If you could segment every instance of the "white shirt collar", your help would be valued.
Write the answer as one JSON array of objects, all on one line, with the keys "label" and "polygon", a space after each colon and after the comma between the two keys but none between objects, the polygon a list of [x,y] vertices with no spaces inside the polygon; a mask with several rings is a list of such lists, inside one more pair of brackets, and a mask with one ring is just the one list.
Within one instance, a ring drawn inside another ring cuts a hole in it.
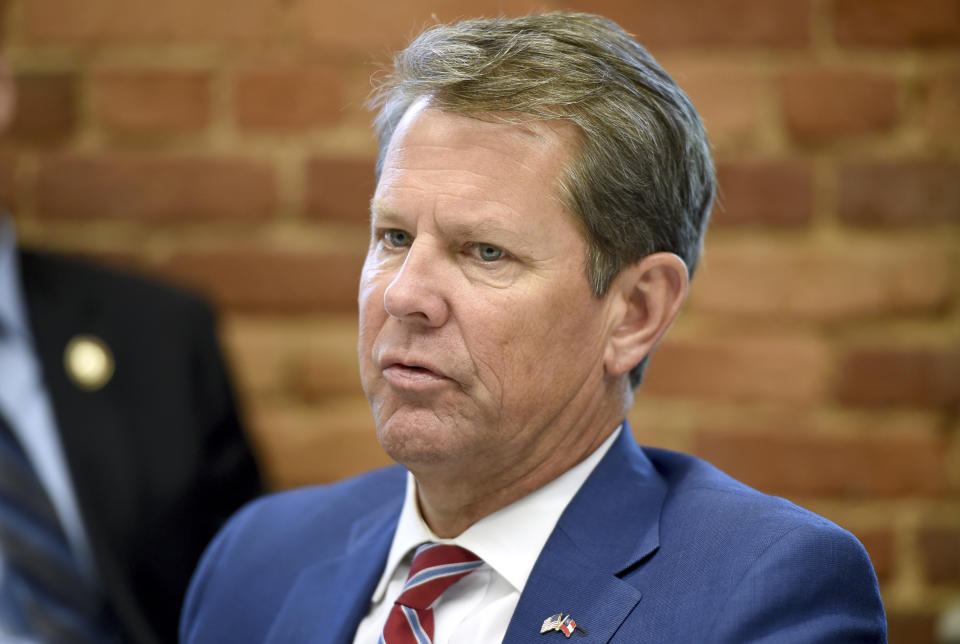
[{"label": "white shirt collar", "polygon": [[397,567],[411,551],[424,542],[452,543],[468,549],[480,557],[520,593],[523,589],[535,563],[562,513],[608,450],[622,429],[622,425],[616,428],[600,447],[582,461],[539,489],[477,522],[453,539],[442,539],[436,536],[423,520],[416,498],[416,481],[408,471],[405,499],[388,557],[386,566],[372,598],[373,602],[380,602]]}]

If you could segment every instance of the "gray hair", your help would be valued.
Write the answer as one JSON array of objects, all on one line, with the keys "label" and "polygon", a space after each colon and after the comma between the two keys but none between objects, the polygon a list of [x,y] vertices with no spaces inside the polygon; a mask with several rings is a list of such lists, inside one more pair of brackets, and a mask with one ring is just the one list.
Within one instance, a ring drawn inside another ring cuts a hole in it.
[{"label": "gray hair", "polygon": [[[586,241],[586,275],[595,296],[602,298],[619,272],[652,252],[673,252],[683,259],[691,277],[696,267],[714,195],[714,171],[705,129],[691,101],[645,49],[614,22],[596,15],[570,12],[557,12],[513,18],[478,19],[428,28],[394,58],[392,72],[380,80],[371,99],[379,139],[378,180],[391,137],[403,114],[417,98],[428,96],[432,108],[485,118],[509,113],[542,119],[565,119],[579,126],[580,143],[560,180],[560,199],[584,226]],[[631,385],[638,386],[647,362],[647,357],[630,372]]]}]

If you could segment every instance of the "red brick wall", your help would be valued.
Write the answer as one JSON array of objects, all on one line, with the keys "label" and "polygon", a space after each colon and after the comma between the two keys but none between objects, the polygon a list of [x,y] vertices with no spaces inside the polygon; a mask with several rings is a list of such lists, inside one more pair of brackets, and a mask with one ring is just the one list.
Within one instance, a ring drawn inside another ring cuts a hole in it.
[{"label": "red brick wall", "polygon": [[716,147],[722,195],[689,306],[656,356],[631,418],[641,440],[702,455],[763,490],[788,496],[829,516],[862,537],[875,561],[890,614],[892,642],[931,642],[933,616],[960,592],[960,3],[955,0],[569,0],[423,0],[331,2],[320,0],[0,0],[2,41],[20,89],[20,111],[0,146],[0,198],[14,209],[22,238],[34,244],[106,258],[200,287],[223,307],[224,336],[269,474],[277,487],[324,481],[386,462],[375,443],[355,364],[355,289],[366,238],[365,219],[375,145],[362,105],[375,62],[434,18],[567,7],[604,12],[638,35],[690,93],[705,117]]}]

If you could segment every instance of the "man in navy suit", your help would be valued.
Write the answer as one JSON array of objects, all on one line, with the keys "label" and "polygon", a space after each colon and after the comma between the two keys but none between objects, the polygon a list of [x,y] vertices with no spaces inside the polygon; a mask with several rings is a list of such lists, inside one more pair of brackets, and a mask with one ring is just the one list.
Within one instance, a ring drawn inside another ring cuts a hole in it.
[{"label": "man in navy suit", "polygon": [[578,641],[591,642],[884,642],[884,613],[870,561],[854,536],[812,513],[744,486],[692,456],[639,447],[624,419],[650,353],[674,320],[687,293],[714,194],[713,168],[703,127],[690,101],[644,49],[611,21],[585,14],[557,13],[513,19],[476,20],[430,28],[401,53],[375,97],[380,144],[376,190],[371,203],[371,239],[359,289],[361,376],[382,446],[400,465],[328,486],[289,492],[253,503],[237,514],[209,548],[192,582],[180,625],[183,642],[416,642],[461,643]]}]

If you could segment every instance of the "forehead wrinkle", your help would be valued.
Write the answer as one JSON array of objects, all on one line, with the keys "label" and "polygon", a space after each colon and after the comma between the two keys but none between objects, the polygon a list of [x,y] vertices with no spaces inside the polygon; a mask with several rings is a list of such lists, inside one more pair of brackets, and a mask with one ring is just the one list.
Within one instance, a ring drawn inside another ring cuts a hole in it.
[{"label": "forehead wrinkle", "polygon": [[[408,200],[402,194],[409,193],[429,195],[431,203],[446,200],[461,200],[497,206],[496,210],[503,210],[514,216],[521,214],[517,209],[516,192],[511,185],[500,183],[499,179],[481,171],[477,171],[467,168],[439,168],[426,170],[408,170],[392,168],[384,172],[371,203],[373,208],[396,210]],[[434,177],[425,184],[423,175]],[[415,172],[413,176],[404,176],[406,172]],[[393,197],[384,197],[383,192]],[[424,204],[412,204],[416,207]],[[382,185],[387,190],[380,190]]]},{"label": "forehead wrinkle", "polygon": [[[501,178],[467,168],[438,168],[415,170],[418,174],[444,179],[440,185],[421,185],[419,180],[408,181],[400,178],[404,172],[403,168],[384,172],[381,182],[386,184],[392,192],[413,192],[432,196],[431,201],[435,202],[440,199],[456,199],[498,205],[497,211],[503,210],[506,215],[521,216],[523,212],[517,209],[519,205],[525,202],[528,195],[518,194],[511,181],[498,184]],[[562,182],[560,177],[556,177],[551,181],[550,189],[544,196],[552,203],[560,206],[563,210],[567,210],[562,194]],[[516,172],[505,172],[508,179],[515,176]],[[479,181],[471,181],[472,177]]]},{"label": "forehead wrinkle", "polygon": [[[550,231],[523,231],[523,222],[527,220],[509,195],[494,199],[490,194],[483,191],[471,183],[463,183],[469,190],[464,193],[439,191],[432,186],[404,185],[398,191],[402,193],[430,194],[429,206],[423,201],[413,201],[409,210],[405,207],[403,196],[397,199],[375,197],[371,199],[371,221],[409,225],[408,219],[426,215],[430,217],[436,227],[454,236],[475,238],[482,235],[509,234],[517,243],[525,241],[530,234],[544,234]],[[549,195],[550,201],[559,208],[561,216],[576,220],[566,207],[557,189]]]},{"label": "forehead wrinkle", "polygon": [[509,237],[509,241],[523,241],[527,237],[523,232],[510,225],[510,219],[505,225],[502,219],[485,215],[478,215],[476,219],[465,221],[458,219],[451,221],[443,221],[442,215],[436,218],[438,226],[448,234],[454,237],[479,238],[490,237],[497,241],[501,241],[505,237]]},{"label": "forehead wrinkle", "polygon": [[[520,235],[519,231],[513,232],[509,222],[519,219],[519,212],[505,201],[491,201],[487,196],[470,196],[458,195],[439,195],[437,199],[432,200],[429,215],[439,229],[462,235],[499,232]],[[398,224],[408,217],[418,218],[423,213],[413,212],[407,214],[389,199],[373,198],[370,206],[371,220],[386,221],[396,220]],[[462,204],[458,206],[442,204],[447,200],[455,200],[459,202],[475,202],[480,205],[476,208],[463,209]],[[436,191],[419,187],[407,187],[403,189],[418,192],[429,192],[436,195]],[[451,218],[444,216],[446,212],[455,213],[456,217]]]},{"label": "forehead wrinkle", "polygon": [[[519,156],[515,153],[509,153],[497,146],[470,146],[477,148],[481,147],[497,154],[502,160],[497,166],[498,171],[496,176],[491,176],[488,171],[475,170],[457,162],[462,160],[464,151],[445,145],[427,146],[415,145],[420,150],[392,156],[384,167],[378,185],[387,181],[395,183],[402,177],[406,180],[405,173],[414,173],[413,182],[419,180],[417,174],[443,178],[447,174],[453,179],[449,182],[467,184],[467,177],[479,179],[479,183],[488,183],[502,177],[510,178],[515,176],[517,169],[522,169],[531,175],[537,171],[526,162],[529,155]],[[438,150],[438,154],[422,154],[425,150]],[[463,176],[465,180],[455,181],[458,175]],[[454,163],[448,165],[448,159],[452,159]],[[508,163],[515,168],[507,168]]]}]

